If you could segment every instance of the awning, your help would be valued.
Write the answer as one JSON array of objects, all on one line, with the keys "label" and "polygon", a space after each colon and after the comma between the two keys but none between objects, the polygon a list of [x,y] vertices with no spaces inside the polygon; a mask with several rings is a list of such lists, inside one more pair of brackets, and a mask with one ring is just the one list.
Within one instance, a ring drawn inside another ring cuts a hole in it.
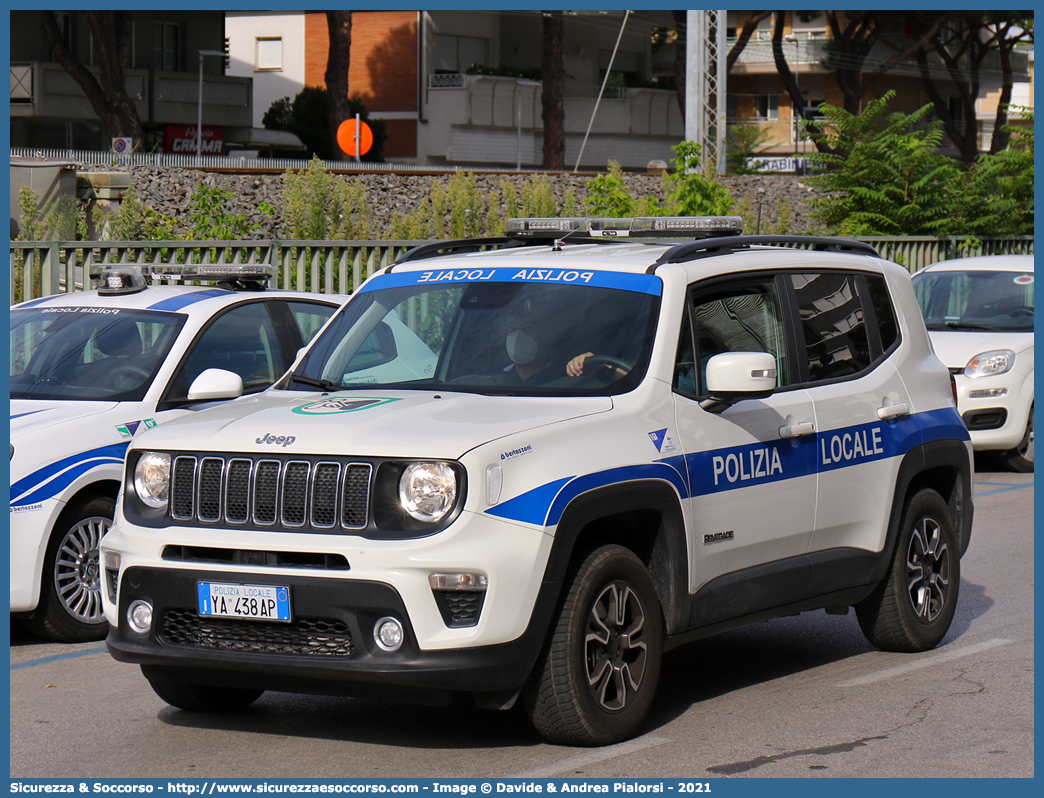
[{"label": "awning", "polygon": [[307,149],[296,135],[287,131],[272,130],[264,128],[257,128],[227,127],[225,131],[225,145],[234,145],[238,149],[265,149],[270,148],[303,150]]}]

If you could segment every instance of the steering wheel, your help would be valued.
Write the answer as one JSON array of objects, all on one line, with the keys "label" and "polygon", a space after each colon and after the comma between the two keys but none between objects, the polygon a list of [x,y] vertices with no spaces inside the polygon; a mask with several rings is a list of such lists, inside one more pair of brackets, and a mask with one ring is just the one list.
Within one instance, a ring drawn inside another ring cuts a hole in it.
[{"label": "steering wheel", "polygon": [[116,367],[108,373],[106,380],[109,386],[117,390],[127,390],[136,387],[146,380],[150,376],[150,371],[141,366],[133,364],[125,364]]},{"label": "steering wheel", "polygon": [[[611,378],[604,381],[609,382],[626,375],[633,368],[633,364],[615,356],[599,354],[593,354],[585,359],[583,364],[585,375],[596,376],[603,380],[607,375]],[[588,366],[599,370],[596,375],[594,371],[587,372]]]},{"label": "steering wheel", "polygon": [[1013,317],[1026,316],[1033,316],[1034,312],[1032,308],[1024,307],[1019,307],[1013,309],[1008,312],[1009,315]]}]

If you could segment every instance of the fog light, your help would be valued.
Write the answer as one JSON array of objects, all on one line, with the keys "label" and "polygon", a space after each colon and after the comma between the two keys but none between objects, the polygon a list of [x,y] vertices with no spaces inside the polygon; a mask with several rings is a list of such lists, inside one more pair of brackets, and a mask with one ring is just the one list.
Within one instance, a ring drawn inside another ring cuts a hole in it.
[{"label": "fog light", "polygon": [[974,390],[969,392],[969,399],[984,398],[988,398],[1001,397],[1007,395],[1008,392],[1006,388],[995,388],[991,389]]},{"label": "fog light", "polygon": [[133,631],[140,634],[144,634],[149,632],[151,628],[153,611],[152,605],[145,601],[139,600],[132,602],[127,611],[127,618],[128,624]]},{"label": "fog light", "polygon": [[385,651],[392,652],[397,650],[401,647],[404,637],[404,633],[402,625],[397,619],[390,617],[383,617],[377,621],[374,627],[374,635],[375,641],[380,648]]},{"label": "fog light", "polygon": [[488,584],[488,579],[486,575],[478,573],[433,573],[428,576],[429,585],[433,590],[452,591],[486,591]]}]

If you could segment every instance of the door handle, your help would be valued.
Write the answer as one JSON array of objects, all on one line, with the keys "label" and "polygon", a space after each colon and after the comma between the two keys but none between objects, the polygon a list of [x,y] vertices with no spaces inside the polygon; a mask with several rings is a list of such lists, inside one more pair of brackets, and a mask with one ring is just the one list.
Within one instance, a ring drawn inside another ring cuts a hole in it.
[{"label": "door handle", "polygon": [[903,402],[888,406],[880,407],[877,412],[878,417],[883,420],[888,420],[909,414],[908,406]]},{"label": "door handle", "polygon": [[798,424],[779,427],[779,433],[780,437],[786,439],[812,434],[815,432],[814,422],[806,422]]}]

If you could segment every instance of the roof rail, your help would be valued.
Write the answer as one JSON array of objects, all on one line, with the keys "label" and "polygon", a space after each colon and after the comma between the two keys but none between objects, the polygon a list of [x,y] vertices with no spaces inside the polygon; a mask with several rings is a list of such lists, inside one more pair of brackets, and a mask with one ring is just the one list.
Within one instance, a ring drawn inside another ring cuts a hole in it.
[{"label": "roof rail", "polygon": [[730,253],[757,245],[801,245],[816,251],[831,251],[880,257],[876,249],[871,245],[857,240],[834,237],[822,237],[799,235],[743,235],[710,238],[682,244],[672,248],[666,252],[653,264],[652,269],[659,265],[667,263],[681,263],[701,258]]},{"label": "roof rail", "polygon": [[519,245],[518,240],[505,237],[489,237],[487,238],[459,239],[454,240],[438,241],[418,246],[411,249],[389,266],[389,272],[394,265],[444,255],[478,251],[485,246],[494,246]]}]

